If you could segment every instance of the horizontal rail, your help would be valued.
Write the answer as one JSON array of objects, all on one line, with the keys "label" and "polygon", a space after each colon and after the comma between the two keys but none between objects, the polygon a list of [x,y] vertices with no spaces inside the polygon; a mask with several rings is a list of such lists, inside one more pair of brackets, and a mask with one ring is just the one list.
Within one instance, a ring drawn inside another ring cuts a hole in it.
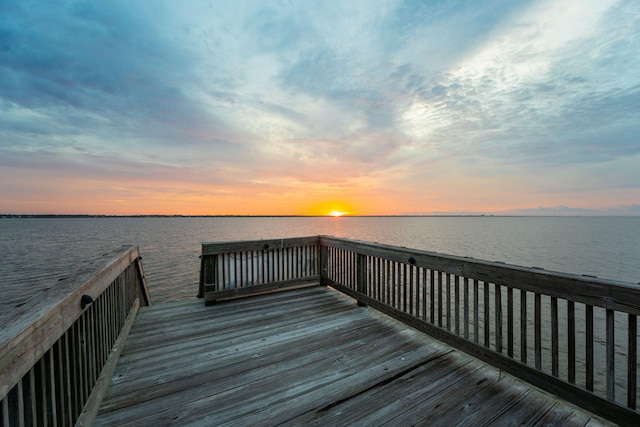
[{"label": "horizontal rail", "polygon": [[[362,305],[369,305],[526,381],[620,424],[640,424],[640,414],[637,410],[637,316],[640,312],[640,287],[633,284],[443,254],[327,236],[213,244],[203,244],[201,292],[213,301],[217,296],[250,294],[266,286],[275,288],[292,281],[318,280],[352,296]],[[309,266],[302,274],[296,273],[299,265]]]},{"label": "horizontal rail", "polygon": [[138,306],[151,304],[137,247],[123,247],[109,254],[76,274],[61,281],[23,306],[1,317],[3,328],[0,332],[0,424],[4,426],[41,425],[73,425],[79,419],[92,395],[96,393],[95,386],[118,338],[122,334],[125,321]]},{"label": "horizontal rail", "polygon": [[310,237],[301,237],[281,239],[273,239],[246,241],[215,242],[211,243],[208,242],[202,243],[202,255],[209,255],[251,251],[271,250],[292,248],[296,247],[317,245],[319,242],[319,236],[314,236]]}]

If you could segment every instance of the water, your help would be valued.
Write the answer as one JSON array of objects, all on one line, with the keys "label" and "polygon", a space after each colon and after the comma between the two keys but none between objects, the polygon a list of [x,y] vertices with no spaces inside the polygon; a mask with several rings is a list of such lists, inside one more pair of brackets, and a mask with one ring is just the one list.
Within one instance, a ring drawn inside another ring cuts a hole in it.
[{"label": "water", "polygon": [[445,253],[571,273],[593,275],[603,278],[640,283],[640,217],[362,217],[314,218],[134,218],[0,219],[0,309],[4,312],[24,302],[41,289],[55,285],[59,278],[66,277],[96,258],[124,244],[137,244],[140,248],[153,304],[196,297],[198,287],[200,242],[293,237],[322,234],[358,239]]}]

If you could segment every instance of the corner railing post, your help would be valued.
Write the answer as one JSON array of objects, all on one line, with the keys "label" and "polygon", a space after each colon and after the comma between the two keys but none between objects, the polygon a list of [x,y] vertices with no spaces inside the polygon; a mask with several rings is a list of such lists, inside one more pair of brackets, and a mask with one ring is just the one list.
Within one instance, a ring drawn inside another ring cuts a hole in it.
[{"label": "corner railing post", "polygon": [[204,285],[204,274],[205,276],[204,269],[205,266],[204,261],[204,256],[200,254],[200,265],[199,280],[199,284],[197,298],[204,298],[205,294]]},{"label": "corner railing post", "polygon": [[326,283],[329,278],[329,273],[328,269],[329,265],[328,258],[329,253],[328,252],[328,246],[324,245],[320,242],[320,256],[319,260],[320,280],[320,284],[326,286]]},{"label": "corner railing post", "polygon": [[151,304],[151,300],[146,279],[146,275],[145,275],[142,263],[142,257],[138,256],[135,261],[136,269],[138,276],[138,288],[135,295],[141,296],[144,301],[143,305],[150,306]]}]

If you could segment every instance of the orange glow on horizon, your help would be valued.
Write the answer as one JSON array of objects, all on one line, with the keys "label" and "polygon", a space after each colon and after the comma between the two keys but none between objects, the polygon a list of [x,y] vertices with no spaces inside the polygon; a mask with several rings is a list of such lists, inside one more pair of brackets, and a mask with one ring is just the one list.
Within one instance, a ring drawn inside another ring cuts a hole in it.
[{"label": "orange glow on horizon", "polygon": [[311,207],[308,211],[309,215],[325,216],[336,217],[340,217],[350,215],[357,215],[357,213],[351,204],[343,201],[326,201],[328,202],[323,202]]}]

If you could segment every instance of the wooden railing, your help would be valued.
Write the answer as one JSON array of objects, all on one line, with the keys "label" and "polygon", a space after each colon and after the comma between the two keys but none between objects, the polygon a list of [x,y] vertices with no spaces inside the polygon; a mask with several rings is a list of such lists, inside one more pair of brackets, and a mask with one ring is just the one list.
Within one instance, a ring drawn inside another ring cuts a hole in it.
[{"label": "wooden railing", "polygon": [[[203,244],[201,291],[211,301],[216,299],[215,291],[226,297],[251,293],[252,287],[258,284],[255,290],[276,289],[282,284],[318,280],[353,297],[361,304],[377,309],[528,382],[620,424],[640,424],[640,414],[637,410],[637,317],[640,312],[640,286],[632,284],[461,257],[325,236],[312,238],[247,242],[246,250],[242,242],[223,244]],[[282,275],[259,272],[291,271],[292,266],[310,265],[303,275]]]},{"label": "wooden railing", "polygon": [[318,237],[299,238],[242,242],[202,243],[200,283],[199,297],[205,297],[205,303],[210,304],[216,301],[245,295],[274,290],[280,288],[301,286],[320,281],[320,257]]},{"label": "wooden railing", "polygon": [[0,333],[0,426],[14,426],[47,425],[51,426],[90,425],[132,322],[140,305],[149,305],[150,301],[137,247],[124,247],[109,254],[76,275],[63,279],[22,306],[0,318],[2,329]]}]

